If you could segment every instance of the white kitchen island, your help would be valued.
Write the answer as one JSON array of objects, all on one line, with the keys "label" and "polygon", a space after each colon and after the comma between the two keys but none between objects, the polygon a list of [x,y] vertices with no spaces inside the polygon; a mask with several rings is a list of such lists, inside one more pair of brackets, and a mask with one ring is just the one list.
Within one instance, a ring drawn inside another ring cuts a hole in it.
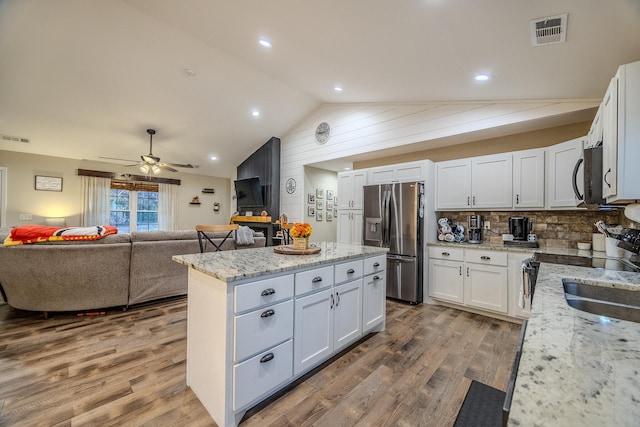
[{"label": "white kitchen island", "polygon": [[286,255],[274,253],[273,247],[173,256],[174,260],[189,267],[187,346],[187,383],[219,426],[237,426],[247,410],[369,333],[384,330],[385,324],[386,249],[343,243],[320,243],[321,253],[310,255]]}]

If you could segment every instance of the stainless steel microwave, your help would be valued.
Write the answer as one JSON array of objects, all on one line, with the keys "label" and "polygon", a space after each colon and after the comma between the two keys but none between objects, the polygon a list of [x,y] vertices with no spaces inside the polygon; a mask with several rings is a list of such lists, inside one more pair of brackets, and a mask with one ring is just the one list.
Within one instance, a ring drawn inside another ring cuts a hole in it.
[{"label": "stainless steel microwave", "polygon": [[[587,148],[583,150],[583,157],[577,161],[573,171],[573,188],[577,198],[583,202],[579,206],[583,204],[594,205],[601,205],[606,204],[606,200],[602,197],[602,180],[603,158],[603,147],[600,145],[593,147]],[[577,180],[578,172],[582,164],[583,166],[583,185],[583,194],[580,193]]]}]

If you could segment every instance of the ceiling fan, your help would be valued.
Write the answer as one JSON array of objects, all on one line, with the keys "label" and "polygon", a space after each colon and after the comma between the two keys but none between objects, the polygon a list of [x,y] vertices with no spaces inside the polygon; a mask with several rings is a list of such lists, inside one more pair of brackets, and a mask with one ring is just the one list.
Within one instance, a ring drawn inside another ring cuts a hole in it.
[{"label": "ceiling fan", "polygon": [[[147,174],[154,173],[152,174],[157,175],[164,169],[173,172],[177,172],[176,167],[183,168],[194,168],[194,166],[190,164],[181,164],[162,162],[160,158],[152,154],[152,142],[153,136],[157,132],[153,129],[147,129],[146,131],[149,135],[150,139],[149,146],[150,144],[149,154],[139,156],[143,161],[129,165],[125,165],[128,167],[135,166],[139,166],[141,172]],[[124,161],[131,162],[137,162],[134,160],[106,157],[99,157],[105,159]]]}]

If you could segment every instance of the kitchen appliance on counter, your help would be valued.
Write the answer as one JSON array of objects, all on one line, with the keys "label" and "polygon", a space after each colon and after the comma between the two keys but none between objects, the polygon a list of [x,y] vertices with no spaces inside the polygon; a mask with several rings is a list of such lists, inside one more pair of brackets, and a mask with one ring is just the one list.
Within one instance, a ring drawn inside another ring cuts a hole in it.
[{"label": "kitchen appliance on counter", "polygon": [[363,236],[364,245],[390,248],[387,254],[387,272],[386,293],[387,297],[406,301],[413,304],[417,304],[423,302],[423,233],[425,210],[425,203],[424,184],[419,182],[410,182],[365,186],[363,192],[364,229]]},{"label": "kitchen appliance on counter", "polygon": [[468,215],[468,242],[470,243],[477,244],[482,243],[482,237],[483,221],[481,215]]},{"label": "kitchen appliance on counter", "polygon": [[539,244],[535,235],[531,233],[534,224],[526,217],[509,217],[509,234],[513,236],[513,239],[509,240],[504,240],[504,244],[508,246],[515,246],[531,248],[538,248]]}]

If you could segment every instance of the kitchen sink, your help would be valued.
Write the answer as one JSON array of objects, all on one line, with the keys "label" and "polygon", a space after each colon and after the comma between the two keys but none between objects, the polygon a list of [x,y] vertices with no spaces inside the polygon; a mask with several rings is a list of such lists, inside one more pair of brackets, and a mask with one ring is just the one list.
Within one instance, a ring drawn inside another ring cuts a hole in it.
[{"label": "kitchen sink", "polygon": [[640,291],[636,291],[624,289],[599,286],[576,282],[568,280],[563,280],[563,285],[565,293],[565,298],[568,305],[576,309],[598,315],[620,319],[640,323]]}]

